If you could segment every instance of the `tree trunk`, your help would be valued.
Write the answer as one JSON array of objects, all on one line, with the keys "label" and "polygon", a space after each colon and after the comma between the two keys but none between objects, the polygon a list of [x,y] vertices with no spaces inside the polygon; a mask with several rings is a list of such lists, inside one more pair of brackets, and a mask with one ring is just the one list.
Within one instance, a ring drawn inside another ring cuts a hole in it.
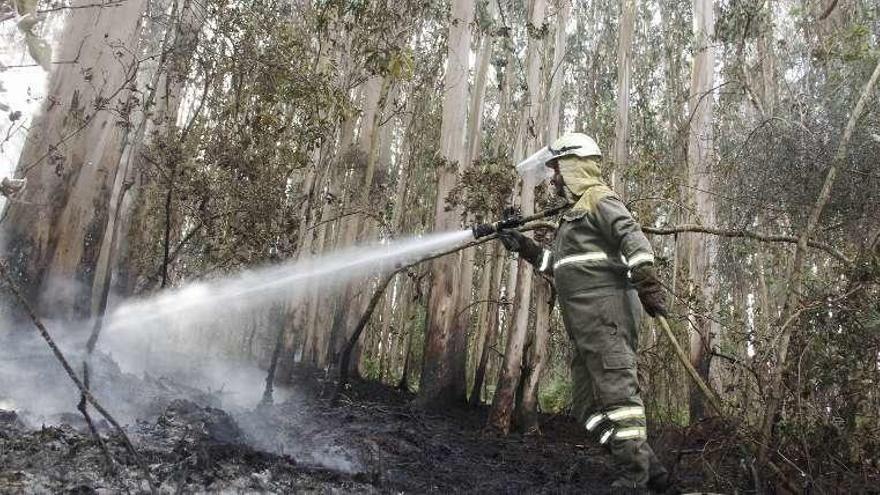
[{"label": "tree trunk", "polygon": [[511,114],[516,113],[509,110],[512,104],[513,85],[515,82],[516,73],[514,68],[516,59],[513,50],[508,47],[505,51],[505,63],[503,71],[497,70],[498,77],[502,78],[498,118],[498,131],[494,137],[491,144],[492,156],[498,156],[503,146],[507,145],[510,140],[508,134],[510,126],[505,120]]},{"label": "tree trunk", "polygon": [[[432,278],[428,306],[423,368],[421,376],[418,401],[422,406],[433,407],[466,402],[466,358],[467,336],[460,320],[457,316],[461,299],[461,256],[451,255],[432,262]],[[443,161],[438,179],[435,212],[435,232],[456,231],[460,226],[460,210],[446,208],[446,199],[456,182],[458,173],[467,158],[465,154],[464,130],[467,126],[467,107],[469,51],[474,4],[473,0],[455,0],[452,8],[447,46],[447,62],[444,84],[440,145],[440,155]]]},{"label": "tree trunk", "polygon": [[[315,236],[316,240],[316,254],[328,253],[335,250],[344,224],[337,218],[345,212],[344,195],[344,186],[346,178],[346,161],[353,146],[356,120],[354,116],[349,116],[342,123],[339,133],[336,155],[329,165],[328,176],[329,182]],[[332,330],[331,320],[335,305],[335,299],[322,297],[320,289],[316,288],[312,290],[310,307],[302,360],[306,363],[322,368],[328,363],[328,343]]]},{"label": "tree trunk", "polygon": [[[392,322],[394,316],[392,294],[397,294],[398,306],[402,303],[401,295],[406,284],[404,275],[398,275],[392,290],[387,291],[383,308],[382,326],[380,332],[383,345],[387,343],[388,348],[383,348],[380,354],[380,379],[386,376],[389,365],[393,369],[394,353],[397,348],[396,339],[391,338]],[[398,169],[398,175],[394,198],[394,205],[392,210],[391,227],[393,236],[399,236],[402,228],[409,195],[411,170],[414,165],[410,159],[409,153],[405,151],[400,154],[397,165]],[[414,109],[410,108],[406,115],[405,122],[403,126],[405,139],[413,139],[412,128]]]},{"label": "tree trunk", "polygon": [[[689,194],[699,224],[716,225],[714,198],[707,192],[712,190],[713,133],[714,79],[715,51],[714,44],[714,6],[712,0],[694,0],[694,34],[696,41],[696,53],[694,57],[689,102],[689,112],[693,115],[689,131],[687,151]],[[690,361],[707,383],[710,374],[711,350],[720,338],[720,327],[713,315],[717,314],[718,270],[710,266],[717,259],[718,243],[716,237],[688,234],[688,272],[700,304],[698,311],[690,314]],[[692,385],[690,396],[690,417],[692,422],[702,419],[707,413],[702,394]]]},{"label": "tree trunk", "polygon": [[489,320],[487,316],[489,310],[495,309],[493,304],[490,300],[491,294],[491,277],[495,260],[494,253],[496,245],[484,246],[482,253],[482,266],[480,270],[479,285],[474,303],[477,309],[474,332],[472,334],[472,345],[470,346],[468,367],[469,375],[469,383],[473,382],[473,375],[478,365],[486,335],[489,326],[482,323]]},{"label": "tree trunk", "polygon": [[[466,150],[464,163],[460,164],[460,169],[468,168],[472,166],[473,161],[479,157],[481,141],[483,106],[485,99],[488,69],[492,53],[493,37],[489,34],[484,34],[480,40],[476,63],[476,72],[474,86],[471,92],[470,106],[468,122],[468,132],[466,136]],[[461,254],[462,271],[460,285],[462,289],[458,305],[461,309],[456,312],[460,324],[465,335],[470,334],[471,315],[474,309],[472,305],[473,299],[473,281],[476,258],[476,249],[472,248],[464,250]],[[489,16],[494,15],[495,2],[489,1]],[[476,220],[470,212],[466,212],[466,219],[469,224]],[[465,377],[465,386],[469,383]]]},{"label": "tree trunk", "polygon": [[406,322],[405,316],[410,304],[410,284],[405,276],[399,275],[397,291],[398,291],[396,307],[389,312],[388,321],[389,329],[388,333],[389,343],[389,347],[383,354],[383,358],[380,369],[381,374],[379,379],[386,380],[391,383],[395,374],[399,351],[403,347],[404,333],[404,329]]},{"label": "tree trunk", "polygon": [[91,312],[96,269],[109,218],[111,196],[118,172],[128,126],[118,124],[130,117],[127,113],[119,114],[118,109],[130,108],[131,89],[137,74],[137,61],[133,56],[138,50],[144,1],[134,0],[112,8],[77,8],[89,3],[85,0],[75,0],[61,36],[57,60],[80,60],[79,64],[55,64],[48,85],[48,93],[40,115],[34,119],[15,174],[30,181],[21,201],[8,202],[3,230],[5,241],[4,252],[17,271],[14,275],[21,285],[23,293],[42,316],[71,319],[88,318]]},{"label": "tree trunk", "polygon": [[[381,108],[389,87],[384,77],[374,76],[366,81],[364,92],[363,112],[360,123],[360,130],[356,144],[356,153],[347,157],[352,163],[352,170],[346,194],[348,198],[347,208],[342,208],[345,213],[349,208],[359,212],[343,219],[338,248],[353,246],[370,236],[373,231],[374,220],[367,215],[371,213],[370,191],[372,187],[378,153],[379,124],[382,116]],[[348,339],[348,335],[355,326],[367,303],[367,298],[363,290],[365,284],[349,284],[336,301],[326,362],[335,362]],[[356,366],[359,361],[360,351],[360,342],[354,350],[354,357],[350,362]]]},{"label": "tree trunk", "polygon": [[757,39],[756,45],[760,66],[761,78],[762,82],[761,87],[762,106],[764,111],[765,118],[774,114],[776,98],[776,56],[774,48],[773,20],[773,0],[767,0],[766,5],[767,13],[765,17],[767,19],[766,23],[762,28]]},{"label": "tree trunk", "polygon": [[531,365],[528,376],[523,388],[523,394],[521,403],[520,427],[525,433],[540,433],[540,426],[538,420],[538,387],[547,359],[547,353],[550,333],[549,322],[553,301],[549,283],[537,274],[535,277],[536,325],[530,361]]},{"label": "tree trunk", "polygon": [[480,404],[482,397],[482,392],[488,364],[492,349],[496,344],[499,322],[499,314],[503,309],[500,301],[502,276],[505,265],[505,261],[501,246],[497,244],[491,248],[491,256],[485,269],[489,278],[489,289],[486,293],[487,299],[477,323],[480,327],[485,329],[479,348],[474,349],[479,360],[475,366],[474,377],[469,403],[474,406]]},{"label": "tree trunk", "polygon": [[[468,165],[480,156],[481,137],[483,118],[483,108],[488,78],[488,70],[492,57],[494,42],[494,36],[490,33],[483,33],[480,40],[476,63],[476,72],[473,90],[471,94],[467,143],[467,161]],[[494,19],[496,0],[488,0],[488,13],[490,18]]]},{"label": "tree trunk", "polygon": [[[549,338],[550,316],[553,302],[549,282],[542,277],[537,275],[532,278],[535,289],[535,333],[529,361],[531,368],[523,387],[523,396],[520,402],[519,424],[522,430],[528,433],[540,433],[538,419],[538,387],[547,358],[547,349]],[[557,23],[555,31],[555,39],[553,64],[550,69],[551,73],[550,86],[548,93],[545,141],[549,143],[557,139],[561,117],[561,103],[562,83],[565,71],[563,65],[570,3],[566,0],[561,0],[557,8]]]},{"label": "tree trunk", "polygon": [[551,143],[558,137],[560,125],[562,121],[562,96],[565,78],[564,58],[566,53],[567,41],[567,30],[572,6],[570,0],[558,0],[557,11],[557,22],[555,33],[552,68],[550,68],[551,74],[550,84],[548,92],[548,115],[546,121],[546,127],[545,142]]},{"label": "tree trunk", "polygon": [[141,173],[143,166],[143,150],[160,136],[169,135],[176,124],[177,116],[182,99],[185,77],[198,42],[200,32],[199,17],[204,15],[201,6],[190,0],[185,0],[182,5],[175,0],[172,6],[176,22],[170,27],[153,22],[150,36],[156,38],[147,47],[151,50],[158,50],[161,55],[147,87],[141,115],[128,140],[121,159],[121,166],[124,172],[113,195],[129,187],[127,194],[122,194],[118,212],[113,213],[120,220],[107,227],[113,233],[105,238],[116,236],[117,240],[111,247],[106,241],[102,253],[101,268],[108,270],[114,293],[122,297],[132,296],[142,275],[130,256],[146,246],[144,238],[146,216],[152,209],[141,200],[144,189],[150,186],[146,174]]},{"label": "tree trunk", "polygon": [[[512,326],[507,340],[504,361],[490,412],[489,427],[505,433],[509,431],[516,400],[516,390],[519,383],[522,370],[523,352],[528,329],[532,284],[531,267],[528,262],[520,258],[518,262],[518,275],[514,297],[513,318]],[[540,110],[542,59],[542,40],[533,36],[529,41],[526,73],[528,92],[528,101],[521,124],[528,123],[527,129],[535,129],[541,125]],[[534,213],[535,199],[535,184],[533,179],[527,179],[522,182],[521,197],[521,209],[524,217]],[[545,0],[534,0],[531,6],[529,19],[533,26],[540,26],[544,24],[546,5]],[[527,141],[524,136],[517,138],[524,139],[513,154],[515,162],[525,156],[524,144],[529,143],[529,148],[536,148],[538,135],[530,134]]]},{"label": "tree trunk", "polygon": [[627,145],[629,133],[630,91],[631,86],[632,64],[632,47],[635,22],[636,0],[621,0],[621,19],[619,24],[617,58],[617,106],[615,122],[615,131],[612,158],[611,187],[620,194],[625,195],[625,188],[619,184],[619,177],[627,163]]}]

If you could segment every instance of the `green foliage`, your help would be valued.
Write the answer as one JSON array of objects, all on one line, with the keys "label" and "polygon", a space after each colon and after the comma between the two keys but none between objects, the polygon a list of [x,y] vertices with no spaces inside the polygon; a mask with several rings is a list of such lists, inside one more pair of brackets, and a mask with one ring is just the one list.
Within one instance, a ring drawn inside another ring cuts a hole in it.
[{"label": "green foliage", "polygon": [[756,38],[762,30],[766,29],[766,25],[770,20],[772,13],[768,11],[768,3],[764,0],[740,0],[729,2],[722,2],[719,14],[716,20],[715,32],[717,40],[732,44],[742,43],[749,39]]},{"label": "green foliage", "polygon": [[373,74],[385,76],[393,81],[403,81],[410,80],[413,76],[414,67],[413,54],[410,49],[405,47],[387,51],[376,51],[367,53],[366,67]]},{"label": "green foliage", "polygon": [[572,387],[570,379],[566,377],[554,374],[552,378],[545,383],[539,390],[538,398],[541,410],[550,413],[565,413],[571,408],[572,398]]},{"label": "green foliage", "polygon": [[546,38],[550,32],[550,27],[549,23],[545,22],[538,26],[535,25],[530,22],[526,22],[526,26],[529,37],[538,40]]},{"label": "green foliage", "polygon": [[873,36],[869,25],[860,23],[854,23],[828,37],[822,44],[814,49],[812,53],[817,60],[827,63],[836,60],[844,62],[852,62],[874,59],[878,52],[872,45]]},{"label": "green foliage", "polygon": [[360,364],[360,370],[363,378],[370,380],[378,381],[381,380],[381,367],[378,359],[371,356],[369,357],[362,357]]},{"label": "green foliage", "polygon": [[485,221],[499,217],[504,209],[509,203],[517,178],[508,158],[503,156],[483,158],[477,160],[460,174],[459,178],[448,199],[451,205],[463,207],[467,214],[471,215],[481,221]]}]

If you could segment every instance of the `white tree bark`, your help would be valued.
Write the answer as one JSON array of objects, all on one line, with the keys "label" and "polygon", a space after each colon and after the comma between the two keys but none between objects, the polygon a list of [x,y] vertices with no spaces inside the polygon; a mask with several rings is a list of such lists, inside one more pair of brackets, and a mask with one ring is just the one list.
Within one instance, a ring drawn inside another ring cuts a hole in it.
[{"label": "white tree bark", "polygon": [[[466,354],[467,342],[466,329],[457,317],[461,298],[461,256],[453,255],[436,260],[432,265],[432,282],[429,298],[423,368],[420,381],[419,402],[423,405],[443,405],[451,403],[464,403],[466,396]],[[460,210],[456,209],[447,210],[446,199],[456,182],[458,173],[466,162],[465,130],[467,126],[468,79],[471,32],[470,26],[474,10],[474,0],[455,0],[452,8],[447,46],[447,60],[443,91],[441,133],[439,146],[440,156],[443,160],[438,180],[435,213],[435,232],[453,231],[460,228]]]},{"label": "white tree bark", "polygon": [[621,0],[621,19],[619,24],[617,62],[617,108],[616,112],[614,141],[612,153],[612,160],[611,187],[620,194],[625,195],[625,188],[620,187],[619,178],[627,164],[628,150],[630,94],[632,69],[632,47],[635,24],[636,0]]},{"label": "white tree bark", "polygon": [[[712,175],[712,165],[714,158],[713,125],[715,49],[713,45],[715,19],[713,0],[693,0],[694,16],[694,34],[696,42],[689,99],[689,112],[692,116],[688,137],[688,147],[687,151],[689,194],[698,222],[703,225],[716,225],[716,220],[714,197],[707,192],[713,190]],[[717,257],[718,243],[716,237],[688,234],[688,265],[692,288],[701,303],[702,310],[690,313],[690,361],[707,382],[710,375],[710,350],[719,341],[721,328],[714,316],[717,312],[718,271],[711,266]],[[691,421],[699,420],[706,415],[702,394],[692,389],[690,403]]]},{"label": "white tree bark", "polygon": [[[521,417],[523,429],[527,432],[539,432],[538,415],[538,389],[547,358],[547,353],[550,330],[551,298],[551,288],[548,281],[536,275],[533,281],[535,289],[535,331],[530,363],[530,371],[524,387],[521,403],[522,412]],[[566,48],[566,33],[571,5],[568,0],[560,0],[557,5],[557,14],[553,55],[553,64],[549,69],[551,73],[550,86],[548,90],[548,98],[545,103],[547,119],[545,141],[551,144],[558,136],[560,123],[562,84],[564,77],[563,59]]]},{"label": "white tree bark", "polygon": [[[532,284],[531,268],[527,261],[520,259],[518,265],[519,274],[516,285],[513,310],[512,325],[507,341],[503,365],[490,412],[489,426],[505,433],[509,431],[514,410],[517,389],[522,373],[523,352],[528,329]],[[541,128],[541,101],[543,94],[541,83],[543,39],[532,36],[529,40],[526,69],[528,100],[521,119],[518,134],[518,141],[513,154],[515,163],[523,158],[527,152],[537,148],[538,140],[542,136],[527,134],[530,129]],[[520,199],[522,215],[527,216],[535,212],[535,180],[525,179],[522,184]],[[536,28],[540,28],[545,20],[546,0],[533,0],[530,7],[529,22]]]},{"label": "white tree bark", "polygon": [[571,0],[559,0],[557,7],[557,24],[556,24],[552,67],[550,68],[551,76],[548,94],[549,106],[546,127],[545,142],[550,143],[559,136],[559,131],[562,120],[562,96],[565,78],[565,68],[563,64],[567,48],[567,29],[572,7]]},{"label": "white tree bark", "polygon": [[9,202],[3,229],[6,255],[17,269],[17,275],[27,298],[36,303],[40,314],[64,318],[84,318],[90,316],[93,302],[92,293],[98,261],[110,217],[110,201],[130,120],[131,92],[137,73],[136,53],[141,31],[141,15],[145,6],[145,0],[130,0],[112,8],[76,8],[89,3],[85,0],[76,0],[62,34],[56,59],[77,62],[55,65],[49,80],[48,94],[40,115],[34,119],[20,159],[16,177],[27,177],[29,184],[21,201]]},{"label": "white tree bark", "polygon": [[[481,141],[483,117],[483,108],[485,99],[488,76],[488,69],[492,58],[494,43],[494,36],[490,33],[483,33],[480,42],[476,63],[476,73],[473,88],[471,94],[467,145],[467,164],[471,163],[479,156]],[[488,0],[488,9],[490,17],[494,18],[496,7],[495,0]]]}]

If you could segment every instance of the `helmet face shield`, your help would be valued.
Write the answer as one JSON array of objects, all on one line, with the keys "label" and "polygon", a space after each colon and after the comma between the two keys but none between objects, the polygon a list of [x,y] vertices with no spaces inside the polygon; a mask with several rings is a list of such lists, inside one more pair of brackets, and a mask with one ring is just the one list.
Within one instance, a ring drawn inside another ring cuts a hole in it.
[{"label": "helmet face shield", "polygon": [[538,182],[551,178],[553,174],[552,169],[546,166],[547,162],[555,157],[548,147],[543,147],[535,153],[516,165],[517,173],[524,179],[529,179]]}]

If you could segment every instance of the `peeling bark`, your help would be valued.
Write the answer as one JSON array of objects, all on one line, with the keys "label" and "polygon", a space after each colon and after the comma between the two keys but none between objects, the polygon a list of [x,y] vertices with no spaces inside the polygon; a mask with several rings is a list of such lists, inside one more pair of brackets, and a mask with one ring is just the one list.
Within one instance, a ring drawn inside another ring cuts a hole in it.
[{"label": "peeling bark", "polygon": [[[432,264],[432,280],[429,296],[424,353],[424,364],[421,376],[418,403],[426,407],[439,407],[455,404],[464,404],[466,399],[466,363],[467,341],[466,329],[457,317],[462,291],[461,255],[452,255],[436,261]],[[460,210],[455,208],[447,211],[446,199],[457,180],[457,176],[466,159],[464,130],[467,126],[467,104],[470,34],[470,27],[474,10],[474,0],[454,0],[451,14],[448,40],[447,61],[443,92],[440,152],[443,161],[439,175],[435,203],[435,219],[434,230],[438,232],[454,231],[460,228]]]},{"label": "peeling bark", "polygon": [[[98,261],[109,218],[111,197],[130,123],[128,112],[131,107],[131,92],[137,72],[137,61],[134,57],[140,37],[144,0],[133,0],[112,8],[74,9],[87,1],[74,1],[72,11],[61,36],[58,59],[78,62],[54,66],[49,82],[48,94],[40,115],[34,119],[18,165],[16,177],[28,177],[29,185],[20,201],[8,203],[3,232],[6,243],[3,249],[16,270],[14,275],[21,285],[25,298],[36,305],[39,315],[79,320],[91,316]],[[112,44],[117,42],[131,51],[124,53]]]}]

